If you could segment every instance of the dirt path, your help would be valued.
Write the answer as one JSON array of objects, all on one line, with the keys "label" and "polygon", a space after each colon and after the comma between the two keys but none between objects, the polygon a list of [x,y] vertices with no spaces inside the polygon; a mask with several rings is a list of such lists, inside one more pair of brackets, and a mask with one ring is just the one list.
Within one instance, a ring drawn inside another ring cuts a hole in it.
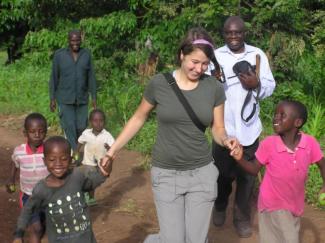
[{"label": "dirt path", "polygon": [[[150,176],[148,171],[143,171],[139,166],[141,159],[140,153],[124,150],[114,164],[114,170],[111,178],[96,191],[96,197],[98,202],[98,206],[92,207],[91,210],[94,230],[98,243],[135,243],[142,242],[147,234],[159,231],[157,222],[150,184]],[[17,199],[18,193],[10,195],[5,191],[4,185],[9,173],[10,158],[13,148],[24,141],[20,126],[23,118],[0,117],[0,198],[0,243],[12,242],[12,234],[19,212]],[[301,235],[302,243],[318,243],[325,242],[325,212],[316,210],[307,205],[304,216],[302,219],[302,226]],[[211,225],[209,235],[209,243],[257,243],[257,225],[256,214],[254,218],[254,232],[253,236],[247,239],[242,239],[238,238],[234,231],[231,221],[231,215],[228,215],[226,223],[223,227],[217,228]],[[231,213],[231,207],[227,212]]]}]

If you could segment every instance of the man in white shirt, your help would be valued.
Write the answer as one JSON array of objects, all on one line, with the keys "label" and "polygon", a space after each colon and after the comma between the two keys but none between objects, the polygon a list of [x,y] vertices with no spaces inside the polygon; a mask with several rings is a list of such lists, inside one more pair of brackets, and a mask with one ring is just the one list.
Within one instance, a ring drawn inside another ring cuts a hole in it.
[{"label": "man in white shirt", "polygon": [[[264,52],[258,48],[248,45],[244,42],[245,36],[245,29],[244,22],[239,16],[232,16],[227,19],[224,24],[223,33],[226,45],[216,50],[215,55],[222,71],[222,79],[224,86],[226,97],[224,116],[227,135],[236,137],[244,147],[244,155],[247,160],[253,160],[255,157],[255,152],[258,146],[258,139],[262,129],[262,125],[259,116],[259,107],[258,100],[263,99],[271,95],[275,87],[275,82],[266,56]],[[250,200],[254,187],[255,177],[247,173],[241,169],[229,154],[228,150],[214,143],[213,144],[213,155],[220,173],[218,180],[218,197],[215,202],[215,209],[213,217],[213,221],[216,226],[222,226],[225,221],[228,198],[232,190],[232,182],[236,179],[236,189],[233,222],[237,232],[240,237],[250,237],[252,233],[251,220],[250,221],[251,207]],[[258,78],[255,72],[250,70],[246,73],[235,73],[232,66],[241,61],[248,61],[252,66],[259,65]],[[247,94],[252,96],[245,101]],[[259,58],[260,65],[256,62]]]}]

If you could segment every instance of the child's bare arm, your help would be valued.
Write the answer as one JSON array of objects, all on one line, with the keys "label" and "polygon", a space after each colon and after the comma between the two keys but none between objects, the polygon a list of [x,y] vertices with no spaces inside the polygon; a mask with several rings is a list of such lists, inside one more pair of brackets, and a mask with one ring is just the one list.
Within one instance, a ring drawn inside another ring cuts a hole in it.
[{"label": "child's bare arm", "polygon": [[18,168],[17,170],[17,168],[13,162],[11,166],[11,170],[10,177],[8,180],[8,184],[7,182],[6,187],[8,193],[12,193],[16,191],[15,180]]},{"label": "child's bare arm", "polygon": [[42,208],[42,203],[44,200],[44,196],[48,193],[44,191],[44,187],[39,182],[34,188],[32,194],[24,205],[17,220],[17,223],[16,228],[14,234],[14,242],[23,242],[21,241],[24,237],[25,232],[28,227],[28,226],[33,214],[38,213],[39,213]]},{"label": "child's bare arm", "polygon": [[323,157],[321,160],[317,162],[317,164],[320,170],[320,173],[322,177],[323,181],[323,185],[321,191],[321,192],[325,192],[325,160]]},{"label": "child's bare arm", "polygon": [[84,148],[84,144],[78,142],[77,149],[76,150],[78,153],[83,152]]},{"label": "child's bare arm", "polygon": [[243,147],[240,145],[234,149],[230,152],[230,154],[243,169],[247,172],[253,175],[257,175],[260,170],[262,166],[255,158],[253,161],[248,161],[243,158]]},{"label": "child's bare arm", "polygon": [[78,161],[80,157],[80,153],[83,153],[84,148],[84,144],[80,143],[79,144],[78,142],[77,147],[73,152],[73,156],[72,156],[75,161]]},{"label": "child's bare arm", "polygon": [[18,169],[13,162],[11,166],[11,171],[9,181],[10,183],[15,184],[16,174]]}]

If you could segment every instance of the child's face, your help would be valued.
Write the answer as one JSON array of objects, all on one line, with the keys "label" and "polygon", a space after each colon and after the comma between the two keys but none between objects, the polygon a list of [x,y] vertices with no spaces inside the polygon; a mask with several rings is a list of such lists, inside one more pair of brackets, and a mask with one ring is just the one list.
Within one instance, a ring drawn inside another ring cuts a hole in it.
[{"label": "child's face", "polygon": [[96,114],[95,112],[90,120],[90,124],[93,129],[94,132],[97,133],[101,132],[103,130],[105,123],[104,118],[102,114],[98,112],[96,112]]},{"label": "child's face", "polygon": [[39,147],[43,142],[46,136],[47,129],[43,121],[37,119],[33,119],[29,121],[27,125],[27,129],[24,130],[24,135],[26,136],[28,144],[35,147]]},{"label": "child's face", "polygon": [[51,175],[59,179],[65,176],[65,175],[69,169],[71,158],[70,152],[64,144],[57,144],[55,142],[45,155],[44,160],[44,162],[47,168]]},{"label": "child's face", "polygon": [[281,103],[277,105],[273,119],[273,126],[274,132],[280,135],[291,131],[295,129],[299,129],[297,127],[297,121],[298,119],[295,111],[291,105],[285,103]]}]

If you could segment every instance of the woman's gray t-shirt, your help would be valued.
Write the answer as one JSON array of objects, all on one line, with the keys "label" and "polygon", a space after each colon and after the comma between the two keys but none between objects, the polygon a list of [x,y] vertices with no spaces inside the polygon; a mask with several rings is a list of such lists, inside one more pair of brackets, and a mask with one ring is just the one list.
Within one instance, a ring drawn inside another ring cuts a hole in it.
[{"label": "woman's gray t-shirt", "polygon": [[[198,129],[190,118],[185,109],[178,99],[176,95],[162,74],[158,74],[151,79],[144,92],[144,98],[151,104],[155,106],[157,115],[158,127],[156,142],[152,150],[153,165],[164,169],[189,170],[201,167],[208,164],[213,160],[207,139],[204,133]],[[182,92],[191,106],[193,110],[201,122],[206,126],[210,126],[213,120],[213,111],[215,107],[225,102],[225,95],[223,87],[214,77],[204,75],[199,81],[198,86],[191,90],[182,90]]]}]

